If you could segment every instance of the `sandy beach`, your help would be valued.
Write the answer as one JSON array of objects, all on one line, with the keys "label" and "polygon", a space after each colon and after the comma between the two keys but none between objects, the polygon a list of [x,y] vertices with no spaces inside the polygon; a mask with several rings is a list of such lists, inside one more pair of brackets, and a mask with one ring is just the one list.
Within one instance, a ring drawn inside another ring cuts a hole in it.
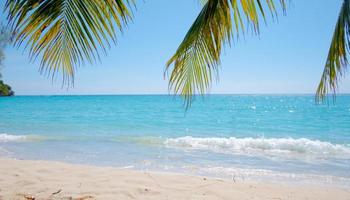
[{"label": "sandy beach", "polygon": [[49,161],[34,161],[7,159],[0,159],[0,200],[22,200],[73,199],[77,200],[88,199],[150,199],[154,200],[171,199],[211,200],[218,199],[305,199],[311,200],[350,199],[350,190],[331,186],[294,186],[286,184],[258,183],[254,183],[224,180],[202,177],[175,174],[135,171],[108,167],[97,167],[71,164]]}]

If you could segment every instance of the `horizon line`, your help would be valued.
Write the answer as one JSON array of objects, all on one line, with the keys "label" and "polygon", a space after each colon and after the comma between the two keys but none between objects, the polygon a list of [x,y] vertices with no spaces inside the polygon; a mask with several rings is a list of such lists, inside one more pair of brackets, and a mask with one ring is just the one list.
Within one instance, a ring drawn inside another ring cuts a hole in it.
[{"label": "horizon line", "polygon": [[[115,94],[95,94],[91,93],[93,94],[19,94],[14,96],[182,96],[178,94],[155,93],[135,93],[129,94],[125,93]],[[213,93],[211,94],[194,94],[194,96],[201,96],[222,95],[243,96],[245,95],[249,96],[268,95],[274,95],[281,96],[279,95],[287,96],[300,95],[300,96],[304,95],[307,96],[311,95],[314,96],[317,94],[313,93]],[[334,96],[345,95],[350,95],[350,93],[338,93]],[[327,96],[333,97],[333,94],[328,94]]]}]

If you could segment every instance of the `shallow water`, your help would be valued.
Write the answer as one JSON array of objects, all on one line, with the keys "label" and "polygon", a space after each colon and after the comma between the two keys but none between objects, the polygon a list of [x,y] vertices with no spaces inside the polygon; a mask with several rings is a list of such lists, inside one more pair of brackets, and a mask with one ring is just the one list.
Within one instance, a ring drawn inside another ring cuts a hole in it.
[{"label": "shallow water", "polygon": [[266,178],[279,180],[312,181],[316,180],[320,182],[350,184],[350,96],[342,95],[337,97],[336,102],[317,106],[312,95],[283,96],[279,95],[211,95],[203,98],[198,97],[189,110],[185,112],[181,99],[170,96],[21,96],[10,98],[0,98],[0,156],[11,157],[22,159],[34,159],[55,160],[96,165],[124,167],[136,169],[168,171],[235,179],[262,179]]}]

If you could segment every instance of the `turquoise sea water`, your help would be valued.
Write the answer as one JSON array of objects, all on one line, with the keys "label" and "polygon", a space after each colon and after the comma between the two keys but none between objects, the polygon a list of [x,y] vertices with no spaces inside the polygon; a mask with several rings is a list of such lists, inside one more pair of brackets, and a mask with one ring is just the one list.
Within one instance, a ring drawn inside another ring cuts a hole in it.
[{"label": "turquoise sea water", "polygon": [[189,110],[185,111],[181,100],[172,96],[141,96],[19,96],[11,98],[0,98],[0,156],[21,159],[56,160],[68,162],[146,170],[177,172],[199,175],[205,175],[238,180],[255,179],[310,181],[345,184],[350,185],[350,96],[344,95],[338,96],[335,103],[316,105],[312,95],[214,95],[203,97],[198,97]]}]

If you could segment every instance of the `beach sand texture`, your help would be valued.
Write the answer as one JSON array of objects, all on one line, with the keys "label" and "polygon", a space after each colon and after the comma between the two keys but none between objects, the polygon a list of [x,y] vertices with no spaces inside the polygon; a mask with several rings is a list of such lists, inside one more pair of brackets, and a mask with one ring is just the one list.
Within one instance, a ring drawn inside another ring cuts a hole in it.
[{"label": "beach sand texture", "polygon": [[196,200],[233,199],[241,200],[246,199],[260,199],[289,200],[294,199],[323,200],[350,200],[350,189],[344,188],[338,188],[331,186],[308,186],[266,183],[253,183],[238,181],[223,180],[174,174],[135,171],[124,169],[120,169],[108,167],[98,167],[70,164],[48,161],[34,161],[7,159],[0,159],[0,200],[41,200],[70,199],[74,200],[93,199],[109,200],[107,199],[126,199],[179,200],[183,199]]}]

